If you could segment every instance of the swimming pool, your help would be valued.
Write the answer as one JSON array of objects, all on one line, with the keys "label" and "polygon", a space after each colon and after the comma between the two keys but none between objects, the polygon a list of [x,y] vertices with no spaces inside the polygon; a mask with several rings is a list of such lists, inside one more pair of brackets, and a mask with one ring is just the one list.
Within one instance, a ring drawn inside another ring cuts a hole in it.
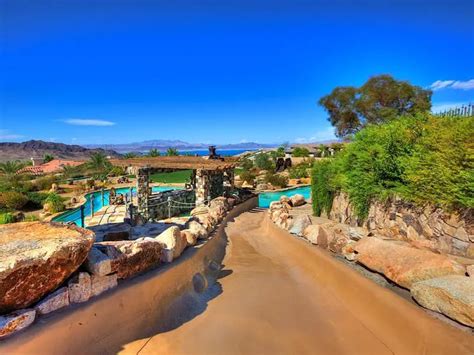
[{"label": "swimming pool", "polygon": [[[91,212],[91,208],[93,205],[93,212],[95,213],[103,207],[109,205],[109,190],[104,190],[103,197],[101,191],[90,193],[85,196],[86,200],[84,204],[84,216],[90,216]],[[52,221],[57,222],[72,222],[81,227],[81,216],[80,207],[78,208],[64,212],[64,213],[52,219]],[[182,188],[172,187],[152,186],[152,192],[161,192],[165,191],[181,189]],[[128,187],[116,189],[116,194],[130,194],[130,188]],[[136,189],[134,186],[131,190],[132,192],[132,196],[136,196]]]},{"label": "swimming pool", "polygon": [[311,186],[305,186],[303,187],[298,187],[282,191],[260,193],[258,199],[259,203],[259,207],[268,208],[271,202],[278,201],[280,197],[284,195],[290,197],[294,195],[299,194],[303,195],[308,200],[311,196]]}]

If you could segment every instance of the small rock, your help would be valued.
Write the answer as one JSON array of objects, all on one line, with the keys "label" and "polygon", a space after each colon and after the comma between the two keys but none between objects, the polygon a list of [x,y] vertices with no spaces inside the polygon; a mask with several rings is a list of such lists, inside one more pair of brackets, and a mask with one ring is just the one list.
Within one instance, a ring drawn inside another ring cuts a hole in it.
[{"label": "small rock", "polygon": [[288,196],[284,195],[280,197],[279,202],[283,204],[288,203],[290,202],[290,198]]},{"label": "small rock", "polygon": [[256,186],[256,190],[262,191],[264,190],[268,190],[269,188],[268,184],[264,183],[261,183]]},{"label": "small rock", "polygon": [[96,275],[92,275],[91,278],[91,296],[95,296],[99,295],[104,292],[117,286],[117,276],[116,274],[113,274],[109,275],[102,276]]},{"label": "small rock", "polygon": [[293,207],[297,207],[305,204],[306,202],[304,196],[300,194],[294,194],[290,199],[291,204]]},{"label": "small rock", "polygon": [[68,284],[69,302],[72,303],[79,303],[86,302],[91,296],[91,278],[89,274],[85,272],[80,272],[69,280]]},{"label": "small rock", "polygon": [[303,237],[309,241],[311,243],[317,245],[318,243],[318,239],[320,228],[320,226],[318,225],[308,225],[305,229],[303,233]]},{"label": "small rock", "polygon": [[27,327],[33,323],[35,319],[36,315],[36,311],[33,309],[24,309],[13,312],[9,314],[0,316],[0,339],[23,329]]},{"label": "small rock", "polygon": [[38,303],[35,307],[36,313],[42,315],[47,314],[57,310],[64,307],[69,306],[69,296],[67,287],[62,287],[46,297]]},{"label": "small rock", "polygon": [[88,255],[84,264],[86,269],[92,274],[99,276],[104,276],[112,272],[111,261],[109,257],[105,254],[101,252],[98,248],[94,246],[91,249]]},{"label": "small rock", "polygon": [[453,275],[430,279],[415,283],[411,289],[411,294],[418,303],[424,307],[443,314],[463,324],[474,327],[474,279],[469,277]]}]

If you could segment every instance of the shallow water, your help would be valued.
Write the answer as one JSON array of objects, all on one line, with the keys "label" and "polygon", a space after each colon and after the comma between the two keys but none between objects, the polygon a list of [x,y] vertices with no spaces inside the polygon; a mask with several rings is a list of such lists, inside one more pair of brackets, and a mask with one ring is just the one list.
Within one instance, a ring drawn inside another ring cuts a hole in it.
[{"label": "shallow water", "polygon": [[303,186],[305,187],[300,187],[289,189],[283,191],[267,192],[259,194],[259,207],[264,208],[268,208],[271,202],[279,200],[281,196],[286,196],[290,197],[294,195],[299,194],[303,195],[308,200],[311,196],[311,190],[310,186]]}]

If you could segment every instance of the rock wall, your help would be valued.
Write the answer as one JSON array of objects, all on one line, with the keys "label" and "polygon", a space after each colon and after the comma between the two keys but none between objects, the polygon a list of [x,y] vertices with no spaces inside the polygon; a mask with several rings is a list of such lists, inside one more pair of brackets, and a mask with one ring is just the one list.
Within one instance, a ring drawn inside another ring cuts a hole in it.
[{"label": "rock wall", "polygon": [[442,209],[431,206],[419,207],[401,200],[396,200],[385,204],[379,202],[373,203],[370,207],[367,220],[363,221],[357,218],[347,195],[342,193],[335,196],[329,218],[335,221],[353,226],[362,226],[367,229],[369,233],[386,238],[406,241],[416,246],[430,249],[437,252],[456,255],[465,257],[474,258],[474,226],[472,213],[463,216],[453,213],[446,213]]}]

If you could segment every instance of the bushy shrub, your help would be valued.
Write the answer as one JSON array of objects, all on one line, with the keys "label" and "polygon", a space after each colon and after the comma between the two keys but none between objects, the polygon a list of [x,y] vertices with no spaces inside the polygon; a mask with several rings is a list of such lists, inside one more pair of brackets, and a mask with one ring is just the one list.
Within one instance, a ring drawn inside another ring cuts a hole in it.
[{"label": "bushy shrub", "polygon": [[273,170],[274,168],[274,164],[270,154],[264,153],[260,153],[255,156],[255,166],[260,169],[263,170]]},{"label": "bushy shrub", "polygon": [[303,147],[295,147],[292,152],[292,156],[295,157],[308,157],[309,155],[309,151],[307,148]]},{"label": "bushy shrub", "polygon": [[27,192],[26,195],[28,199],[27,205],[33,208],[41,208],[49,195],[48,193],[32,192]]},{"label": "bushy shrub", "polygon": [[15,222],[15,218],[14,218],[13,214],[6,212],[8,213],[0,213],[0,225],[3,224],[13,223]]},{"label": "bushy shrub", "polygon": [[37,221],[39,220],[38,216],[31,214],[27,215],[26,215],[23,220],[25,222],[30,222]]},{"label": "bushy shrub", "polygon": [[308,178],[309,176],[309,171],[313,165],[314,163],[314,159],[307,162],[304,162],[293,167],[289,169],[289,177],[293,179]]},{"label": "bushy shrub", "polygon": [[328,203],[330,196],[340,190],[345,191],[348,195],[357,215],[363,219],[367,216],[370,203],[375,200],[382,201],[396,195],[420,205],[430,203],[448,209],[474,208],[474,145],[472,141],[474,134],[474,119],[466,117],[438,117],[427,114],[419,114],[415,116],[403,117],[382,125],[374,125],[366,127],[356,134],[353,141],[333,159],[324,163],[316,163],[313,172],[313,197],[314,211],[317,215],[331,207]]},{"label": "bushy shrub", "polygon": [[7,191],[3,192],[0,192],[0,208],[4,208],[14,210],[18,210],[25,206],[28,201],[28,199],[26,195],[20,192],[14,191]]},{"label": "bushy shrub", "polygon": [[285,176],[276,174],[269,172],[267,172],[265,176],[265,182],[270,184],[276,187],[280,187],[282,188],[287,186],[288,184],[288,178]]},{"label": "bushy shrub", "polygon": [[50,190],[53,183],[57,183],[58,182],[58,178],[56,176],[52,175],[47,175],[49,176],[45,176],[37,178],[33,183],[34,188],[37,192],[38,191]]},{"label": "bushy shrub", "polygon": [[242,182],[246,182],[250,184],[253,184],[255,180],[256,176],[252,171],[244,171],[239,175]]},{"label": "bushy shrub", "polygon": [[113,166],[111,170],[109,172],[109,176],[113,176],[113,177],[125,175],[125,169],[123,167],[117,166]]},{"label": "bushy shrub", "polygon": [[253,165],[253,161],[247,157],[245,157],[241,159],[240,164],[243,169],[248,171],[252,169],[254,164]]},{"label": "bushy shrub", "polygon": [[65,207],[62,197],[55,193],[51,193],[46,199],[45,202],[45,206],[44,204],[45,209],[52,213],[56,213],[64,211]]}]

